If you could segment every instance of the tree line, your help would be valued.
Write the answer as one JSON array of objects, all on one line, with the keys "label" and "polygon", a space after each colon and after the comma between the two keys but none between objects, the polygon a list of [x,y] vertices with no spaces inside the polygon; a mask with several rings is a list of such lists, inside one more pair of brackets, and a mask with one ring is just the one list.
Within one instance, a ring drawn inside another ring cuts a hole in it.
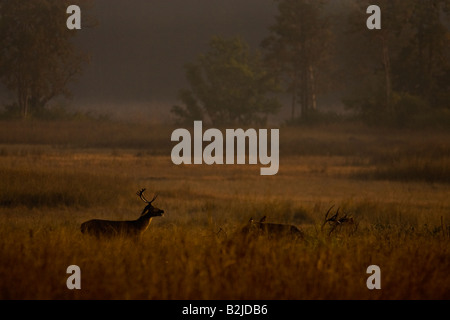
[{"label": "tree line", "polygon": [[[78,48],[73,41],[77,33],[68,30],[66,24],[66,10],[75,1],[63,0],[38,0],[28,1],[0,0],[0,81],[15,97],[12,103],[6,106],[5,111],[8,116],[27,118],[39,116],[46,113],[49,102],[59,96],[71,97],[71,93],[68,87],[81,73],[84,66],[89,60],[89,55]],[[86,8],[91,6],[90,0],[75,0]],[[91,18],[86,15],[85,20],[86,25],[92,23]]]},{"label": "tree line", "polygon": [[[311,121],[319,116],[326,96],[341,103],[361,119],[369,123],[392,123],[400,125],[417,115],[431,114],[440,111],[450,113],[450,0],[339,0],[274,0],[278,6],[276,16],[259,47],[253,49],[239,36],[228,38],[215,36],[210,40],[209,49],[195,60],[186,64],[185,70],[188,87],[180,90],[178,96],[180,104],[172,107],[172,112],[179,122],[205,121],[218,126],[230,124],[264,124],[270,115],[278,114],[284,105],[288,105],[291,122]],[[89,56],[79,51],[72,42],[76,34],[67,30],[64,15],[59,14],[69,5],[69,1],[49,0],[19,1],[0,0],[0,81],[15,97],[14,102],[6,107],[7,111],[25,118],[35,116],[45,111],[49,101],[60,95],[71,96],[67,85],[78,78]],[[378,5],[382,10],[380,30],[370,30],[366,27],[367,9],[371,5]]]},{"label": "tree line", "polygon": [[[415,115],[421,116],[439,110],[450,111],[450,34],[449,30],[450,0],[404,0],[400,1],[380,0],[375,1],[347,0],[336,1],[322,0],[276,0],[278,7],[278,13],[259,49],[253,53],[240,37],[230,39],[215,37],[210,41],[210,50],[193,63],[186,65],[186,74],[190,89],[180,90],[179,99],[184,105],[173,106],[172,112],[182,121],[209,120],[214,124],[235,123],[247,124],[264,122],[270,114],[276,114],[281,108],[279,94],[290,97],[290,121],[314,121],[320,113],[320,97],[331,95],[367,123],[391,123],[399,126]],[[369,30],[366,26],[368,6],[376,4],[382,9],[381,30]]]}]

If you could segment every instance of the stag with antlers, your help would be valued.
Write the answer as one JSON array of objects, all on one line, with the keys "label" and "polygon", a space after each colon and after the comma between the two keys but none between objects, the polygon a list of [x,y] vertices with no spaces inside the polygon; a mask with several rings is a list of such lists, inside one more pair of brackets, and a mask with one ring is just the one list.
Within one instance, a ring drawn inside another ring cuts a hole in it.
[{"label": "stag with antlers", "polygon": [[322,232],[324,228],[327,224],[330,228],[328,235],[330,236],[335,230],[336,232],[339,230],[344,226],[352,226],[354,227],[352,231],[352,232],[356,231],[357,225],[354,220],[353,217],[351,217],[346,214],[342,216],[340,216],[340,208],[338,208],[336,212],[333,216],[329,217],[329,215],[334,206],[331,206],[333,207],[329,208],[325,216],[324,222],[323,223],[321,228]]},{"label": "stag with antlers", "polygon": [[84,234],[89,234],[97,236],[132,236],[130,235],[138,236],[142,235],[146,231],[150,224],[153,217],[158,217],[163,215],[164,211],[153,206],[153,202],[156,200],[157,196],[156,194],[150,202],[143,195],[146,189],[142,189],[136,193],[146,205],[142,212],[140,217],[136,220],[128,221],[120,221],[102,220],[96,219],[85,222],[81,225],[81,232]]}]

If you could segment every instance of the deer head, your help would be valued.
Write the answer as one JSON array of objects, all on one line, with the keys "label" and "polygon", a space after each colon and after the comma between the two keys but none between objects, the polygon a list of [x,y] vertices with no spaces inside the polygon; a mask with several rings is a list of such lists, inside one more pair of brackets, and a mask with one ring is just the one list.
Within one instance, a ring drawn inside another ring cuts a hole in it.
[{"label": "deer head", "polygon": [[143,193],[144,193],[146,189],[145,188],[137,192],[137,194],[141,199],[144,203],[147,203],[147,205],[143,210],[141,214],[141,218],[143,216],[154,217],[159,216],[163,216],[164,212],[164,211],[158,208],[153,206],[152,204],[156,199],[158,195],[156,193],[151,201],[149,201],[144,197]]}]

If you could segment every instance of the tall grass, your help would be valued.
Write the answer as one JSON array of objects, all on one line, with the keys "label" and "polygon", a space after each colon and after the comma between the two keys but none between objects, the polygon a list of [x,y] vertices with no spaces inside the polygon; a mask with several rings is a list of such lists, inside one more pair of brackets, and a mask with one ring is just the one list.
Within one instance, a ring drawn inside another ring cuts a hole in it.
[{"label": "tall grass", "polygon": [[[226,237],[222,234],[216,235],[200,225],[194,226],[174,220],[170,221],[156,220],[141,240],[123,239],[101,240],[82,236],[76,223],[66,214],[57,211],[53,211],[37,221],[32,217],[10,217],[11,222],[5,223],[4,216],[0,230],[5,236],[0,245],[2,262],[0,270],[2,282],[0,293],[1,299],[228,299],[443,299],[450,293],[450,278],[447,271],[450,265],[448,239],[440,234],[426,233],[425,229],[413,230],[400,225],[395,225],[388,228],[374,227],[370,229],[364,228],[351,236],[341,233],[330,236],[321,233],[314,228],[304,228],[308,241],[294,242],[283,239],[258,238],[245,241],[230,232]],[[77,264],[82,270],[82,289],[76,292],[68,291],[64,283],[68,276],[64,270],[71,264]],[[365,285],[367,267],[373,264],[379,265],[382,271],[382,291],[369,291]],[[239,224],[235,221],[224,228],[238,229]]]},{"label": "tall grass", "polygon": [[370,157],[369,163],[373,168],[358,173],[359,176],[367,178],[392,180],[407,181],[423,181],[431,183],[435,182],[440,183],[450,183],[450,144],[441,140],[431,142],[425,146],[420,143],[413,146],[409,145],[405,146],[400,145],[392,149],[386,149],[375,154]]},{"label": "tall grass", "polygon": [[171,131],[167,126],[153,126],[141,124],[106,121],[86,120],[48,121],[31,120],[29,121],[18,120],[16,121],[0,121],[0,144],[48,145],[62,147],[103,148],[111,148],[141,149],[152,154],[167,154]]},{"label": "tall grass", "polygon": [[46,169],[37,171],[30,169],[22,168],[10,169],[0,168],[0,174],[1,178],[0,187],[0,207],[19,207],[24,206],[30,208],[53,207],[89,207],[105,205],[118,202],[118,197],[130,189],[131,182],[119,175],[115,176],[97,174],[94,172],[87,172],[63,169],[65,170]]},{"label": "tall grass", "polygon": [[[170,160],[170,130],[105,123],[94,127],[87,123],[52,124],[17,122],[0,127],[0,299],[445,299],[450,297],[450,206],[448,181],[442,178],[448,175],[449,138],[440,131],[426,135],[403,133],[395,135],[348,127],[283,129],[281,141],[280,173],[273,177],[261,177],[253,166],[174,166]],[[166,211],[165,218],[156,218],[141,239],[99,239],[82,235],[79,224],[93,218],[129,220],[138,218],[143,204],[134,193],[143,186],[151,193],[160,193],[155,205]],[[294,224],[305,232],[305,241],[259,237],[248,239],[239,235],[239,231],[251,217],[258,219],[266,215],[269,222]],[[353,217],[358,224],[356,231],[341,228],[330,234],[321,228],[327,211],[332,205],[342,213]],[[373,264],[379,265],[382,273],[382,290],[371,291],[366,288],[367,267]],[[81,291],[71,291],[66,288],[67,267],[74,264],[81,267]]]}]

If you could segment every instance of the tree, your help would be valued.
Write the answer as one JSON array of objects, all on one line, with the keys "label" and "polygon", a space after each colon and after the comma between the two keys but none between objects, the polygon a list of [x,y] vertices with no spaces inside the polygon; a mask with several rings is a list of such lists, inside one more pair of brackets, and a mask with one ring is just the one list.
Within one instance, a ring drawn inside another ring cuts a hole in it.
[{"label": "tree", "polygon": [[398,76],[398,82],[397,90],[404,92],[413,93],[425,99],[432,106],[449,108],[450,90],[450,33],[449,28],[450,0],[414,0],[409,3],[409,12],[408,26],[411,36],[408,41],[402,49],[395,70]]},{"label": "tree", "polygon": [[209,52],[199,57],[197,62],[186,65],[186,77],[191,89],[180,90],[179,97],[185,106],[173,106],[172,111],[181,121],[190,122],[197,120],[208,120],[216,125],[264,123],[268,115],[276,113],[280,106],[276,98],[268,96],[278,88],[275,80],[265,68],[260,54],[250,52],[249,46],[239,37],[228,39],[215,36],[211,39]]},{"label": "tree", "polygon": [[[449,31],[444,21],[450,2],[449,0],[421,0],[401,1],[379,0],[368,1],[352,0],[352,9],[349,16],[349,35],[352,39],[348,48],[350,52],[345,70],[354,74],[356,82],[352,84],[355,89],[345,104],[359,110],[362,116],[369,122],[382,122],[394,120],[397,125],[402,124],[415,113],[425,112],[431,106],[448,107],[449,96],[450,62],[449,56],[450,50]],[[381,30],[368,30],[363,23],[368,17],[366,10],[370,4],[377,4],[382,9]]]},{"label": "tree", "polygon": [[49,0],[17,1],[12,0],[0,0],[0,79],[6,87],[15,94],[16,100],[14,104],[23,118],[40,113],[51,100],[59,95],[70,96],[68,85],[76,76],[80,74],[83,63],[87,61],[87,56],[77,51],[72,41],[77,31],[67,30],[66,23],[67,16],[66,9],[73,1]]},{"label": "tree", "polygon": [[[349,69],[357,68],[359,72],[359,79],[364,77],[364,81],[359,80],[356,86],[358,93],[362,92],[372,96],[374,102],[370,112],[371,116],[375,113],[382,114],[392,114],[393,82],[392,65],[398,54],[400,49],[408,36],[408,31],[405,27],[410,13],[410,10],[404,1],[376,0],[377,1],[362,0],[354,0],[352,9],[349,15],[349,26],[348,31],[353,37],[353,47],[349,48],[356,53],[351,58]],[[371,4],[375,4],[381,8],[381,29],[370,30],[364,25],[369,16],[367,9]],[[361,91],[362,85],[367,87]],[[357,54],[358,58],[354,59]],[[358,63],[354,63],[357,59]]]},{"label": "tree", "polygon": [[278,4],[279,14],[276,18],[276,22],[270,29],[270,36],[262,42],[262,46],[265,50],[265,58],[276,74],[284,80],[286,89],[292,96],[291,117],[295,119],[295,111],[298,99],[301,106],[301,116],[306,118],[311,110],[317,110],[317,95],[321,86],[326,77],[325,69],[327,68],[331,50],[330,48],[332,36],[328,19],[324,15],[324,10],[325,1],[319,0],[276,0]]}]

